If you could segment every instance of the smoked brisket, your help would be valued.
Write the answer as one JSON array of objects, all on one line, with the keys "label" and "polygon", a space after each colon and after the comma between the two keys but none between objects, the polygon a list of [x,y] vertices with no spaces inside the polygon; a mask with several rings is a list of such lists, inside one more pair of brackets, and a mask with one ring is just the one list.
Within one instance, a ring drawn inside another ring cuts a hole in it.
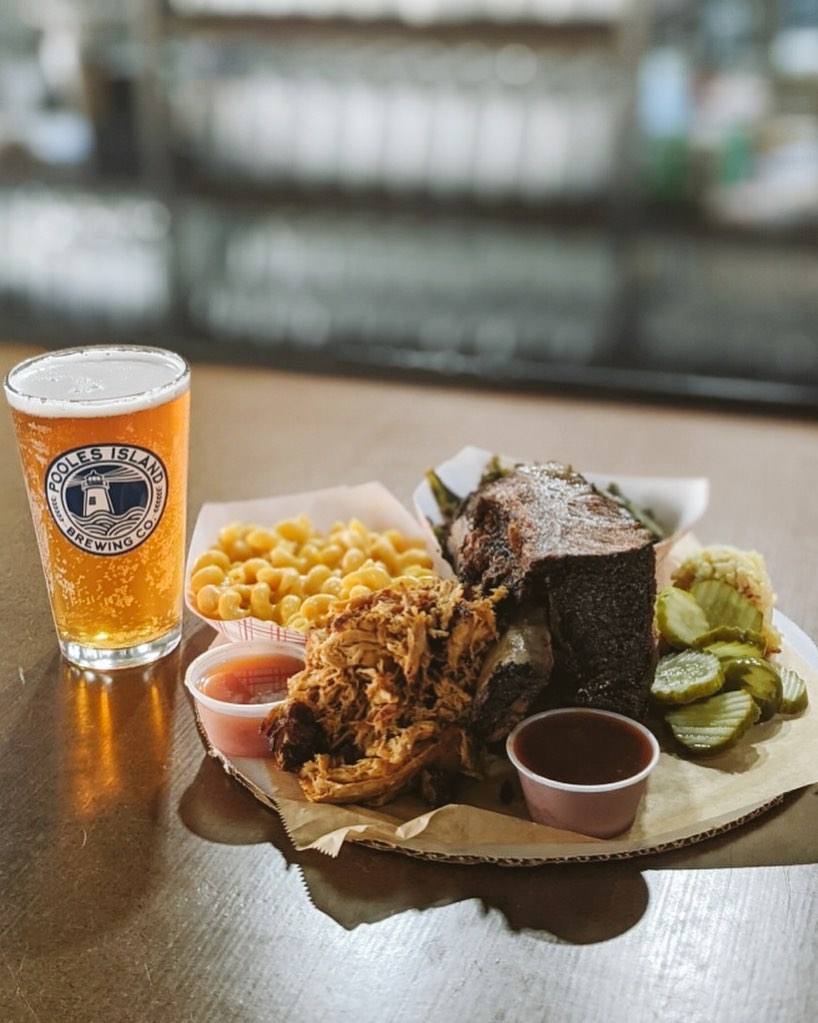
[{"label": "smoked brisket", "polygon": [[592,486],[579,474],[559,463],[521,466],[474,491],[450,526],[446,549],[457,575],[464,583],[482,586],[487,593],[497,586],[506,586],[513,615],[542,613],[550,634],[553,668],[547,683],[547,704],[596,706],[637,718],[644,715],[654,659],[652,626],[655,591],[655,559],[652,534],[621,505]]}]

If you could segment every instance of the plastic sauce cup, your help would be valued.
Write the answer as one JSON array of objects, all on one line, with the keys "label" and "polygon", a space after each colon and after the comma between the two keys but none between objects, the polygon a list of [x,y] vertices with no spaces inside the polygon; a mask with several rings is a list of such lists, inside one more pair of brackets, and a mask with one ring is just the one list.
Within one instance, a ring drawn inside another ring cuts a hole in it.
[{"label": "plastic sauce cup", "polygon": [[598,838],[611,838],[628,830],[633,823],[650,774],[658,763],[660,752],[658,742],[650,730],[640,723],[615,712],[588,708],[562,708],[536,714],[520,722],[508,736],[506,744],[507,755],[516,769],[531,819],[538,823]]},{"label": "plastic sauce cup", "polygon": [[265,757],[270,755],[267,737],[260,729],[271,708],[287,698],[287,680],[304,666],[304,646],[293,642],[269,640],[257,640],[246,642],[229,642],[214,646],[193,660],[187,670],[184,682],[194,698],[201,721],[208,738],[214,747],[228,756]]}]

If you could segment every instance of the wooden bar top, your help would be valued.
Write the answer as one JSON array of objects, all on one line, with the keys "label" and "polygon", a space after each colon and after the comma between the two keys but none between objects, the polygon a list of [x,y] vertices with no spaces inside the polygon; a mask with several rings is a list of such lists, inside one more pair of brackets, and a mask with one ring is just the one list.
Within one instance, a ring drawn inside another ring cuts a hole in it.
[{"label": "wooden bar top", "polygon": [[[59,658],[8,413],[0,417],[2,671],[0,680],[0,1019],[9,1023],[262,1023],[280,1021],[585,1023],[812,1021],[818,1001],[818,788],[799,789],[758,819],[709,840],[677,850],[619,861],[523,867],[438,863],[346,845],[337,858],[294,849],[279,820],[207,756],[181,681],[186,664],[213,640],[214,631],[189,615],[182,648],[152,669],[126,672],[109,683],[91,682]],[[189,531],[203,502],[263,497],[378,479],[406,504],[424,470],[470,444],[532,460],[559,459],[586,471],[710,478],[710,505],[695,531],[701,540],[758,549],[766,558],[781,609],[811,637],[818,637],[818,533],[812,495],[818,471],[818,424],[784,417],[355,380],[199,363],[193,365]],[[8,343],[0,348],[0,373],[34,350]]]}]

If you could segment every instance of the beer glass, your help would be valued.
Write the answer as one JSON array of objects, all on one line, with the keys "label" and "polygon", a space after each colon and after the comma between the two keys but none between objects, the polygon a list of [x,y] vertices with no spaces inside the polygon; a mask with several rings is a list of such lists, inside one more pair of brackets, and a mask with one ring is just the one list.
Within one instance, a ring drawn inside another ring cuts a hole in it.
[{"label": "beer glass", "polygon": [[189,419],[189,366],[179,355],[158,348],[102,345],[58,350],[23,361],[8,373],[4,385],[16,432],[26,488],[61,651],[70,662],[86,668],[108,669],[149,663],[169,653],[181,640]]}]

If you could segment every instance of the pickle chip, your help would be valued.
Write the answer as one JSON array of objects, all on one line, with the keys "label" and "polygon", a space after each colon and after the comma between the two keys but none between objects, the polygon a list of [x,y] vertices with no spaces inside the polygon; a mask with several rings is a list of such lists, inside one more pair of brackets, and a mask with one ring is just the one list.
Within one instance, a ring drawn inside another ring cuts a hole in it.
[{"label": "pickle chip", "polygon": [[744,688],[719,693],[703,701],[673,709],[666,714],[666,719],[677,742],[689,753],[696,756],[711,756],[724,751],[733,746],[738,740],[759,718],[760,711],[753,697]]},{"label": "pickle chip", "polygon": [[773,717],[780,709],[783,696],[783,686],[778,670],[771,663],[756,657],[731,660],[724,665],[725,690],[745,689],[757,703],[760,713],[760,720],[765,721]]},{"label": "pickle chip", "polygon": [[698,637],[710,629],[710,624],[704,611],[694,596],[690,592],[670,585],[661,590],[657,595],[655,605],[655,615],[656,627],[661,635],[671,647],[683,649],[692,646]]},{"label": "pickle chip", "polygon": [[758,659],[763,658],[763,650],[753,643],[736,641],[723,640],[704,644],[699,648],[715,655],[724,663],[735,660]]},{"label": "pickle chip", "polygon": [[689,649],[666,655],[659,660],[650,689],[651,696],[659,704],[672,705],[685,704],[714,694],[723,686],[724,678],[721,662],[715,655],[707,652]]},{"label": "pickle chip", "polygon": [[718,644],[720,649],[722,644],[738,644],[742,647],[754,648],[755,652],[746,656],[762,656],[766,649],[766,642],[762,633],[753,630],[739,628],[735,626],[719,626],[709,629],[698,636],[693,644],[697,648],[706,649]]},{"label": "pickle chip", "polygon": [[706,579],[693,583],[690,591],[703,609],[708,620],[710,629],[722,626],[730,626],[759,632],[763,624],[763,615],[759,608],[737,590],[721,579]]},{"label": "pickle chip", "polygon": [[809,701],[806,682],[799,674],[792,669],[780,666],[779,670],[782,686],[782,696],[780,708],[780,713],[789,715],[802,713],[807,707]]}]

